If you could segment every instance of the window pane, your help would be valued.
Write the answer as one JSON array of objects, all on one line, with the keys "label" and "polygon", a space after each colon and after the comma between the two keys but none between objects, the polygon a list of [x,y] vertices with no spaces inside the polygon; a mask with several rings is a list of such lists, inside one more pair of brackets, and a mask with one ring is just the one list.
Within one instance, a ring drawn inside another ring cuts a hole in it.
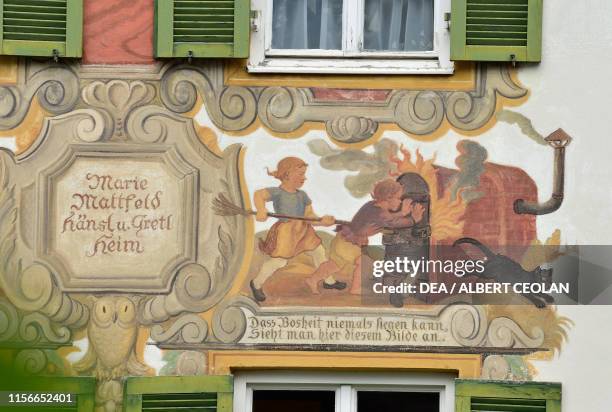
[{"label": "window pane", "polygon": [[357,400],[358,405],[357,412],[439,412],[439,393],[433,392],[432,393],[426,392],[390,392],[368,391],[358,391]]},{"label": "window pane", "polygon": [[305,391],[277,390],[255,390],[253,393],[253,407],[252,412],[334,412],[335,406],[335,391]]},{"label": "window pane", "polygon": [[374,51],[433,51],[434,13],[434,0],[365,0],[364,37],[364,49]]},{"label": "window pane", "polygon": [[272,49],[329,49],[338,50],[342,48],[342,8],[343,0],[273,0]]}]

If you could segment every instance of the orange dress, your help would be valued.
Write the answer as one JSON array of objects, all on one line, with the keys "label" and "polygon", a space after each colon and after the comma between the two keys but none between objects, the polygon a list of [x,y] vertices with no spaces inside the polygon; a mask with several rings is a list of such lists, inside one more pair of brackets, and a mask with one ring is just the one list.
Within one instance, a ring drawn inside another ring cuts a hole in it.
[{"label": "orange dress", "polygon": [[265,240],[261,240],[259,246],[261,251],[271,257],[289,259],[294,257],[302,253],[316,249],[321,244],[321,240],[316,234],[312,225],[306,222],[295,220],[290,220],[282,222],[276,222],[268,232]]}]

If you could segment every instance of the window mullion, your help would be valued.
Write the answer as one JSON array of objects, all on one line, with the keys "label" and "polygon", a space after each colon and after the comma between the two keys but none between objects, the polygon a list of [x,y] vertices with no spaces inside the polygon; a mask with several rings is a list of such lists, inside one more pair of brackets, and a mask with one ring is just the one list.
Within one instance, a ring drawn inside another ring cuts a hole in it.
[{"label": "window mullion", "polygon": [[357,412],[356,392],[351,385],[341,385],[337,394],[339,401],[336,405],[336,412]]},{"label": "window mullion", "polygon": [[344,0],[343,6],[346,18],[345,21],[345,26],[344,35],[346,40],[344,51],[350,53],[357,52],[360,48],[360,44],[362,41],[363,13],[364,7],[364,0]]}]

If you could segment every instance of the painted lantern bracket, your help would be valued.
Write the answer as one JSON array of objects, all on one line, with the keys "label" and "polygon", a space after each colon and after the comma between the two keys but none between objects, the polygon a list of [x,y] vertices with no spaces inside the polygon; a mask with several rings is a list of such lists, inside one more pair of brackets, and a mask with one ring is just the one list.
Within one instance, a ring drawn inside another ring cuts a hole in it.
[{"label": "painted lantern bracket", "polygon": [[523,199],[519,199],[514,202],[514,211],[518,214],[543,215],[552,213],[559,209],[562,204],[564,197],[565,154],[565,148],[571,143],[572,139],[563,129],[558,129],[545,139],[549,145],[553,148],[555,152],[554,165],[553,190],[551,198],[543,203],[529,202]]}]

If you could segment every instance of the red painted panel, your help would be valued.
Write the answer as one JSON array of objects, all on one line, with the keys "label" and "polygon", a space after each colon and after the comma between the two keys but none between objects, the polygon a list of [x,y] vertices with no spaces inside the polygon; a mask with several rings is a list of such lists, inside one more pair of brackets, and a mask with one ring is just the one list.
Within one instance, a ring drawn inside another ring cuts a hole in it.
[{"label": "red painted panel", "polygon": [[150,64],[154,62],[153,55],[153,25],[154,13],[153,0],[84,0],[84,47],[83,64]]},{"label": "red painted panel", "polygon": [[341,89],[312,88],[313,95],[318,100],[345,101],[358,101],[362,102],[373,101],[384,101],[390,92],[389,90],[363,90]]}]

